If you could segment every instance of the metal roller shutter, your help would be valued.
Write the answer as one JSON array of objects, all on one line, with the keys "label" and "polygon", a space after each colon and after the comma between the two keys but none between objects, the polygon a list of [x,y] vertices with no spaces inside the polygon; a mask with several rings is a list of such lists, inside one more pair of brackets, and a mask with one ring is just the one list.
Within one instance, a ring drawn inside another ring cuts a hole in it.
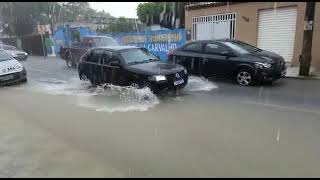
[{"label": "metal roller shutter", "polygon": [[297,10],[294,6],[289,8],[280,8],[276,9],[260,10],[259,12],[258,35],[258,41],[257,43],[259,48],[273,52],[274,52],[284,57],[286,62],[291,62],[293,56],[294,44],[296,28]]}]

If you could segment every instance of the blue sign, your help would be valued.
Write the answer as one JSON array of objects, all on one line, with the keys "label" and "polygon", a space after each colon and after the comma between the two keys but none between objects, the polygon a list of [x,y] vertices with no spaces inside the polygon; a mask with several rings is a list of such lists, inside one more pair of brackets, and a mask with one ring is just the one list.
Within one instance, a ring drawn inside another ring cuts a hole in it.
[{"label": "blue sign", "polygon": [[164,30],[152,31],[138,32],[120,33],[114,34],[116,33],[109,34],[107,35],[113,37],[122,45],[129,45],[134,46],[143,47],[147,48],[150,52],[156,56],[158,56],[162,61],[166,61],[168,52],[185,44],[186,42],[186,33],[185,29],[175,29],[173,30]]}]

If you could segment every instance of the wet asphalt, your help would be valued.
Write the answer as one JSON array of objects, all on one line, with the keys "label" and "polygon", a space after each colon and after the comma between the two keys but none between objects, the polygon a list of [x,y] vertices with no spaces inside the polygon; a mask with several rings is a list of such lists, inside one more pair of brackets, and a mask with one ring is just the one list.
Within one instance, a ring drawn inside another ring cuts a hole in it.
[{"label": "wet asphalt", "polygon": [[[320,149],[320,81],[313,80],[282,79],[271,85],[244,87],[238,86],[229,80],[213,79],[199,83],[197,78],[193,80],[187,90],[175,94],[161,97],[155,97],[149,94],[151,101],[145,102],[140,99],[140,94],[146,94],[150,92],[125,92],[115,93],[116,89],[105,91],[90,88],[78,82],[76,69],[68,69],[62,60],[53,58],[32,57],[24,63],[28,73],[28,83],[0,88],[0,177],[319,177],[320,159],[318,153]],[[132,95],[138,98],[128,99]],[[199,85],[204,87],[195,90]]]}]

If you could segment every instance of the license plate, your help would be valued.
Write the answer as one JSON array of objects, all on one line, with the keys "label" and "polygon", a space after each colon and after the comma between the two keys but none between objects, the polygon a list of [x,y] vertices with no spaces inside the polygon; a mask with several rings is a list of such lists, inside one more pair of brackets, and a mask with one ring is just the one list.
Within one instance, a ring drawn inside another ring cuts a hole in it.
[{"label": "license plate", "polygon": [[0,77],[0,80],[3,81],[14,79],[14,76],[12,75],[8,75],[6,76]]},{"label": "license plate", "polygon": [[176,86],[184,83],[184,80],[182,79],[180,80],[178,80],[174,82],[174,86]]}]

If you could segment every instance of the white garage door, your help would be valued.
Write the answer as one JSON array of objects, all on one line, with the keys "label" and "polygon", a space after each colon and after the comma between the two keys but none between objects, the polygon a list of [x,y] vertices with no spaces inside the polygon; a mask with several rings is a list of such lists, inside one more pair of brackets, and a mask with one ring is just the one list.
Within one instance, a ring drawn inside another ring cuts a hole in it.
[{"label": "white garage door", "polygon": [[257,43],[259,48],[273,52],[278,54],[285,58],[285,61],[290,62],[292,61],[294,46],[296,26],[297,11],[295,7],[291,8],[282,8],[276,9],[260,10],[259,13],[258,36],[258,41]]}]

